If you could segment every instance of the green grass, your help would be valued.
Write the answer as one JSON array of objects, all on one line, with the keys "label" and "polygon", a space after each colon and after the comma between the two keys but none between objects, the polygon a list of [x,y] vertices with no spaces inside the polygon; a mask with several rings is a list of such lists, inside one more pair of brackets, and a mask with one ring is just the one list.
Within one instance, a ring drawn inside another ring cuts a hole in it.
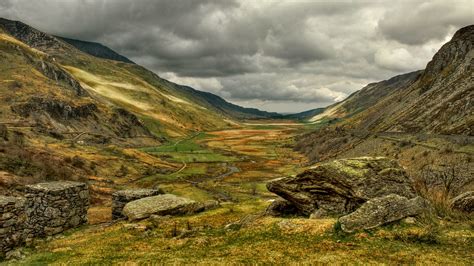
[{"label": "green grass", "polygon": [[160,174],[148,176],[139,180],[137,184],[144,186],[148,186],[153,184],[157,182],[164,182],[175,181],[181,178],[186,178],[186,177],[202,175],[206,174],[207,170],[207,165],[203,164],[189,164],[184,170],[170,174]]},{"label": "green grass", "polygon": [[186,163],[201,162],[229,162],[239,160],[235,157],[221,154],[208,149],[197,143],[196,144],[196,140],[202,140],[207,138],[211,135],[204,133],[198,133],[190,138],[173,143],[169,143],[161,146],[155,147],[150,147],[144,148],[141,150],[150,154],[158,157],[167,158],[175,162],[182,162]]},{"label": "green grass", "polygon": [[[283,221],[298,226],[289,219],[266,220],[268,224],[262,225],[256,224],[236,230],[227,230],[222,226],[207,223],[208,219],[222,219],[229,222],[248,211],[236,206],[232,208],[226,206],[219,209],[193,216],[178,217],[160,224],[156,227],[146,231],[128,230],[118,224],[101,231],[85,234],[78,232],[64,239],[58,239],[38,245],[35,254],[18,263],[23,265],[64,264],[110,264],[129,261],[138,262],[159,262],[167,264],[180,263],[190,264],[199,263],[253,264],[264,263],[295,263],[312,264],[316,262],[327,263],[370,264],[446,264],[469,265],[472,260],[473,243],[467,235],[459,238],[447,238],[436,244],[401,239],[396,236],[402,234],[412,235],[419,227],[397,228],[384,228],[367,233],[340,235],[330,229],[324,229],[318,233],[304,230],[293,232],[280,226]],[[194,231],[184,237],[173,237],[169,234],[175,225],[179,233],[186,229],[186,224],[191,224]],[[302,225],[313,229],[318,220],[307,220]],[[209,227],[202,227],[205,223]]]}]

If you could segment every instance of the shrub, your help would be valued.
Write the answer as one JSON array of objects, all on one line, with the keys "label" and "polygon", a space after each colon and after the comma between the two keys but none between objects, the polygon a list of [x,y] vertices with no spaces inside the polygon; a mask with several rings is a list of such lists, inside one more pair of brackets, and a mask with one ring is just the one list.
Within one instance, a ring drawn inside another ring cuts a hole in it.
[{"label": "shrub", "polygon": [[460,158],[455,158],[443,164],[439,165],[426,164],[415,176],[414,185],[417,192],[425,198],[430,201],[435,210],[437,215],[443,217],[458,219],[462,218],[462,216],[452,210],[450,206],[450,199],[457,195],[466,187],[474,182],[474,178],[471,174],[472,170],[469,168],[469,164]]},{"label": "shrub", "polygon": [[77,156],[75,156],[71,159],[71,163],[74,167],[83,168],[85,166],[86,162],[82,157],[75,155]]}]

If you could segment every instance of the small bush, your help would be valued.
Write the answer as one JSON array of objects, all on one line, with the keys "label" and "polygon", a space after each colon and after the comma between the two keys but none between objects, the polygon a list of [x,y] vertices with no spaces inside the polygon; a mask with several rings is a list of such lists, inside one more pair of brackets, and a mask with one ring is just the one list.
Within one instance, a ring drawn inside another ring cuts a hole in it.
[{"label": "small bush", "polygon": [[77,156],[74,156],[71,160],[71,162],[74,167],[83,168],[85,166],[86,162],[82,157],[75,155]]},{"label": "small bush", "polygon": [[399,142],[399,147],[404,147],[413,145],[411,144],[413,143],[409,140],[403,140]]}]

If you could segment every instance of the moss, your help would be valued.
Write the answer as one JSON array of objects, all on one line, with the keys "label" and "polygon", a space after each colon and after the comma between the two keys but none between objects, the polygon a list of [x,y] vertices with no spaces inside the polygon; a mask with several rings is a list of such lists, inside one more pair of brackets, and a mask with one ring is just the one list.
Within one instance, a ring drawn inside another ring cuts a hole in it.
[{"label": "moss", "polygon": [[365,167],[367,165],[365,162],[349,160],[337,160],[339,161],[334,161],[328,164],[328,168],[332,168],[336,170],[338,172],[342,173],[346,175],[355,176],[360,178],[365,177],[368,171]]}]

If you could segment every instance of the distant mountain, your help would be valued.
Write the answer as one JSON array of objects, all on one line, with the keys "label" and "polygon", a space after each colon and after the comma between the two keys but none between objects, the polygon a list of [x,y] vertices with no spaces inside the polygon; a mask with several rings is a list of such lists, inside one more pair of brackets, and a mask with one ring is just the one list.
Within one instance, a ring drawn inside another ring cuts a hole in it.
[{"label": "distant mountain", "polygon": [[93,42],[84,41],[73,39],[58,36],[54,36],[57,38],[68,43],[78,49],[86,53],[96,57],[106,59],[124,62],[134,64],[134,62],[124,56],[119,54],[113,50],[99,43]]},{"label": "distant mountain", "polygon": [[442,47],[428,64],[425,70],[399,75],[388,80],[370,84],[353,94],[343,101],[329,107],[322,113],[311,118],[311,121],[316,122],[330,118],[343,118],[343,124],[353,128],[375,131],[389,131],[413,133],[420,132],[443,134],[455,134],[474,135],[474,87],[472,71],[474,56],[474,25],[470,25],[457,31],[451,40]]},{"label": "distant mountain", "polygon": [[322,113],[327,109],[325,108],[315,108],[317,109],[313,109],[306,111],[298,113],[290,114],[286,114],[282,116],[282,118],[287,119],[306,120],[307,120],[316,116]]},{"label": "distant mountain", "polygon": [[418,78],[422,71],[413,72],[396,76],[387,80],[369,84],[361,89],[352,94],[344,100],[340,102],[327,107],[324,111],[311,117],[310,121],[318,121],[324,119],[330,119],[339,118],[337,119],[347,118],[365,110],[374,105],[383,98],[397,90],[402,89],[410,85]]}]

